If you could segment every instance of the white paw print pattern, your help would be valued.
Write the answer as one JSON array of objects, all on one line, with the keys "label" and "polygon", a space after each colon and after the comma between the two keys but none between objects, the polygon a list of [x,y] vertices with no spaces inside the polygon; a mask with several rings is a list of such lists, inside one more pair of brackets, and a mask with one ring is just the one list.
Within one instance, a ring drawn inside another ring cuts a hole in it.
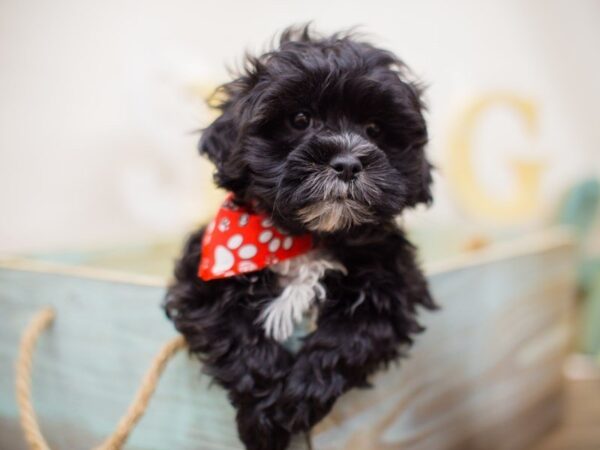
[{"label": "white paw print pattern", "polygon": [[312,235],[306,234],[291,237],[287,232],[276,227],[271,219],[255,212],[259,208],[253,201],[248,205],[236,204],[232,193],[218,212],[214,220],[210,222],[205,231],[202,242],[201,259],[198,268],[198,276],[205,281],[256,271],[284,260],[292,258],[309,251],[313,246]]},{"label": "white paw print pattern", "polygon": [[226,217],[224,218],[222,218],[219,223],[218,226],[219,231],[224,232],[230,229],[230,219]]},{"label": "white paw print pattern", "polygon": [[238,270],[243,273],[245,272],[249,272],[257,270],[259,268],[254,262],[250,261],[241,261],[238,265]]},{"label": "white paw print pattern", "polygon": [[[226,275],[232,272],[235,267],[239,273],[255,271],[259,268],[258,264],[253,260],[259,253],[259,245],[263,248],[262,253],[266,264],[273,264],[279,262],[279,258],[274,254],[281,248],[288,251],[293,245],[293,237],[287,235],[284,231],[277,229],[278,236],[276,236],[275,229],[271,220],[267,218],[260,221],[261,230],[256,243],[250,242],[244,242],[245,236],[240,233],[236,233],[228,238],[225,245],[218,245],[214,247],[213,264],[211,270],[214,275]],[[229,219],[223,218],[219,223],[217,227],[221,232],[226,232],[230,227],[230,223]],[[239,217],[238,224],[241,227],[245,227],[249,221],[249,217],[246,213]]]},{"label": "white paw print pattern", "polygon": [[260,243],[264,244],[270,241],[273,237],[273,232],[270,230],[265,230],[261,232],[258,239]]},{"label": "white paw print pattern", "polygon": [[245,213],[241,215],[238,222],[240,227],[244,227],[248,224],[249,220],[249,214]]},{"label": "white paw print pattern", "polygon": [[[287,235],[287,232],[279,228],[273,226],[273,222],[268,218],[262,219],[261,225],[264,229],[259,235],[259,243],[266,244],[269,252],[274,253],[278,251],[281,247],[286,250],[289,250],[293,244],[293,238]],[[275,229],[283,237],[276,237],[274,231]],[[274,255],[267,255],[268,258]],[[269,265],[272,262],[268,261]]]},{"label": "white paw print pattern", "polygon": [[256,246],[252,244],[247,244],[243,245],[243,235],[238,233],[230,237],[227,241],[226,246],[220,245],[216,245],[214,252],[214,263],[212,269],[213,275],[220,275],[225,273],[233,268],[236,262],[235,253],[241,261],[238,264],[238,270],[242,272],[247,272],[252,270],[256,270],[256,265],[250,261],[243,261],[253,257],[257,254],[258,250]]}]

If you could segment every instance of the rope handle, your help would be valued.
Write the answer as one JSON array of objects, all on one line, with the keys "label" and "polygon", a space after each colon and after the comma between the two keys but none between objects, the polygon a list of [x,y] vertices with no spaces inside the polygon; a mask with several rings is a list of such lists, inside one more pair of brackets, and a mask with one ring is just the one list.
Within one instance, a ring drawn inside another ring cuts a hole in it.
[{"label": "rope handle", "polygon": [[[15,379],[16,394],[22,431],[31,450],[51,450],[42,434],[32,401],[31,388],[31,373],[34,350],[39,337],[52,323],[56,315],[52,308],[47,307],[37,312],[27,326],[22,334],[16,366]],[[127,410],[118,423],[113,433],[106,438],[95,450],[118,450],[122,448],[137,423],[145,412],[167,363],[177,352],[185,347],[184,337],[178,336],[165,343],[154,358],[149,368],[145,374],[137,391]]]}]

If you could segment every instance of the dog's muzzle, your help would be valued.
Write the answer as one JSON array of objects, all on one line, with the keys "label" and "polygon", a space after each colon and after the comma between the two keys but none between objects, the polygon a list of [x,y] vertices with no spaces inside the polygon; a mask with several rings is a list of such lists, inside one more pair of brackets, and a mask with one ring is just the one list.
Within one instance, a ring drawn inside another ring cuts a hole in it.
[{"label": "dog's muzzle", "polygon": [[370,205],[380,191],[371,172],[382,155],[378,148],[360,136],[353,134],[340,134],[321,138],[311,144],[307,152],[312,153],[312,169],[301,183],[301,188],[309,202],[298,211],[298,218],[312,231],[331,232],[374,221]]}]

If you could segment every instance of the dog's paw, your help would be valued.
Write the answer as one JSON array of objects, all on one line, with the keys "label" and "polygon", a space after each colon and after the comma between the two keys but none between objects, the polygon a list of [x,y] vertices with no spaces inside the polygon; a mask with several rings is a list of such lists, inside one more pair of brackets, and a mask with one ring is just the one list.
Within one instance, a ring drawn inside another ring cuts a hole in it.
[{"label": "dog's paw", "polygon": [[239,408],[237,416],[238,433],[247,450],[284,450],[288,447],[291,437],[291,433],[279,425],[265,410],[259,409]]},{"label": "dog's paw", "polygon": [[339,374],[330,371],[324,373],[314,366],[297,364],[294,370],[289,377],[282,395],[277,406],[276,420],[281,426],[291,433],[307,432],[328,413],[343,390],[343,380]]}]

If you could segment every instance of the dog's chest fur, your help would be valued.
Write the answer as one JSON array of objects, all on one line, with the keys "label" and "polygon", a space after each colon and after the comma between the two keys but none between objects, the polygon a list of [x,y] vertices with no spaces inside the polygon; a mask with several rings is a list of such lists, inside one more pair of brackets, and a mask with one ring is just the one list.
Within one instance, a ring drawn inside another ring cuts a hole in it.
[{"label": "dog's chest fur", "polygon": [[282,290],[280,294],[266,305],[260,316],[260,320],[265,330],[265,334],[280,342],[285,341],[293,333],[295,324],[299,323],[317,301],[323,301],[326,297],[326,291],[321,281],[327,271],[338,271],[346,274],[346,268],[330,254],[323,250],[314,250],[306,254],[279,263],[269,268],[278,275],[278,283]]}]

